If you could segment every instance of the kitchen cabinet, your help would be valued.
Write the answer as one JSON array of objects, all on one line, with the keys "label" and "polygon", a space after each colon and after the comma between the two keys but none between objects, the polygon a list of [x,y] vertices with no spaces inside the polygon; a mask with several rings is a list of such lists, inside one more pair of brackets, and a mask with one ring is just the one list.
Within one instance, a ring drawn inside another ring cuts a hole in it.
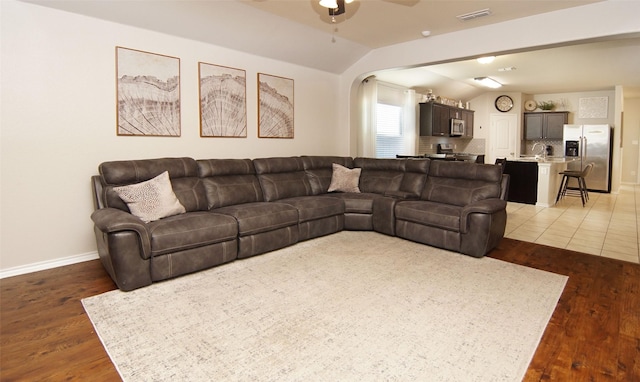
[{"label": "kitchen cabinet", "polygon": [[524,118],[525,140],[538,140],[542,139],[555,140],[562,140],[564,125],[568,123],[568,112],[531,112],[527,113],[524,113]]},{"label": "kitchen cabinet", "polygon": [[504,173],[510,175],[508,201],[530,204],[543,207],[551,207],[555,205],[555,201],[562,177],[559,173],[566,170],[569,163],[573,162],[573,159],[531,160],[533,159],[517,159],[515,160],[509,160],[505,163]]},{"label": "kitchen cabinet", "polygon": [[450,129],[449,124],[449,108],[448,106],[432,102],[420,104],[420,136],[449,136]]},{"label": "kitchen cabinet", "polygon": [[420,136],[450,136],[450,119],[461,119],[465,121],[465,137],[472,138],[473,134],[473,125],[474,111],[450,106],[433,102],[420,103]]},{"label": "kitchen cabinet", "polygon": [[466,110],[461,110],[461,117],[465,122],[465,136],[463,137],[469,138],[473,138],[474,113],[474,111],[464,109]]}]

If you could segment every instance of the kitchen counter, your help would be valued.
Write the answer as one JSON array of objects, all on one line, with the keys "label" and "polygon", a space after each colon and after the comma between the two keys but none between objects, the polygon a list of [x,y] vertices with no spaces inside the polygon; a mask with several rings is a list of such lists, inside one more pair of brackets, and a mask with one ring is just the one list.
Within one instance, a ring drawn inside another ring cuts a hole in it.
[{"label": "kitchen counter", "polygon": [[473,162],[480,163],[484,163],[484,155],[477,154],[461,153],[441,153],[437,154],[424,154],[424,156],[433,160],[441,160],[458,161]]},{"label": "kitchen counter", "polygon": [[538,168],[538,164],[534,161],[516,161],[508,160],[504,165],[504,174],[510,175],[508,195],[507,200],[511,202],[530,204],[536,204],[537,200]]},{"label": "kitchen counter", "polygon": [[567,170],[567,163],[572,162],[573,159],[568,160],[564,159],[561,161],[552,161],[538,162],[538,193],[537,206],[548,207],[555,205],[557,193],[563,176],[558,173]]},{"label": "kitchen counter", "polygon": [[555,201],[562,177],[559,173],[567,169],[567,164],[575,160],[574,158],[558,157],[539,158],[531,157],[519,157],[521,158],[509,159],[507,161],[516,162],[530,162],[537,163],[537,186],[532,180],[531,186],[536,188],[536,200],[535,205],[545,207],[550,207],[555,205]]},{"label": "kitchen counter", "polygon": [[510,161],[534,162],[543,163],[566,163],[571,162],[577,159],[570,157],[549,157],[527,156],[522,156],[518,158],[508,159]]}]

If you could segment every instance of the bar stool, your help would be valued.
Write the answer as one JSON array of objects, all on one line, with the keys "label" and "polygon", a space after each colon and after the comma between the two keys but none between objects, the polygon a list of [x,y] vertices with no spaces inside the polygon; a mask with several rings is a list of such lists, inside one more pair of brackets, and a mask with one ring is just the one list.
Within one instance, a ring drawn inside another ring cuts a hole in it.
[{"label": "bar stool", "polygon": [[[589,198],[585,179],[593,169],[595,163],[588,163],[582,171],[574,171],[568,170],[558,173],[563,176],[556,200],[556,203],[562,198],[568,194],[576,193],[572,196],[580,196],[581,198],[583,207],[584,207]],[[567,190],[567,185],[570,178],[575,178],[578,183],[578,190]]]}]

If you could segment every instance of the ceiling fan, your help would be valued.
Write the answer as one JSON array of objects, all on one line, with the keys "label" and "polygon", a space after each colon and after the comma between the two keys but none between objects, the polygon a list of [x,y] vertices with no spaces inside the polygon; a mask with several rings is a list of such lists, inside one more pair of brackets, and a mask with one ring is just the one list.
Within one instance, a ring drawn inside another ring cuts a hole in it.
[{"label": "ceiling fan", "polygon": [[[328,8],[328,13],[332,18],[332,22],[335,23],[335,16],[337,16],[346,13],[346,4],[352,3],[355,0],[320,0],[319,3],[322,7]],[[419,0],[383,0],[381,1],[407,6],[412,6],[418,3]]]},{"label": "ceiling fan", "polygon": [[332,22],[335,23],[335,16],[337,16],[345,13],[346,9],[345,5],[354,1],[352,0],[320,0],[319,3],[322,6],[328,9],[329,14],[332,18]]}]

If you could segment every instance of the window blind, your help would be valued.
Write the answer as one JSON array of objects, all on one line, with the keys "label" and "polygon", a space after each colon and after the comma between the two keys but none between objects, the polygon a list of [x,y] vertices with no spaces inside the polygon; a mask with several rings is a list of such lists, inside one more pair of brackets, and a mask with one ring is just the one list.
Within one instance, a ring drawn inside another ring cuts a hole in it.
[{"label": "window blind", "polygon": [[407,90],[378,83],[376,110],[376,158],[395,158],[396,154],[411,155],[415,153],[415,123],[407,123],[407,121],[415,121],[415,117],[406,115],[415,110],[415,105],[412,104],[412,97],[407,97]]}]

